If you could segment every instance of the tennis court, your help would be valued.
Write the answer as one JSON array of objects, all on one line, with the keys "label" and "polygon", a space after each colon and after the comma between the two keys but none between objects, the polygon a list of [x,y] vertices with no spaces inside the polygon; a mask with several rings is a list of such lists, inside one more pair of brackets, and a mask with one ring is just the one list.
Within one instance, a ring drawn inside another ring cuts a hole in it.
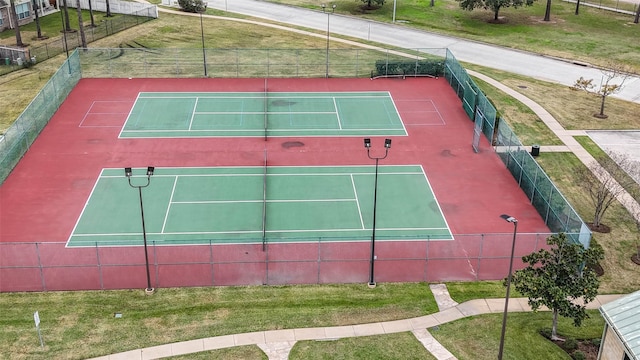
[{"label": "tennis court", "polygon": [[[157,168],[150,186],[144,189],[144,205],[147,239],[157,245],[220,244],[327,241],[369,241],[372,234],[374,180],[375,166],[305,166],[259,167]],[[377,210],[376,239],[401,241],[418,240],[454,240],[421,165],[403,166],[379,167],[378,182],[381,190],[377,196]],[[135,189],[130,187],[122,169],[104,169],[101,174],[67,243],[67,247],[96,246],[121,246],[140,245],[142,241],[140,206]],[[147,180],[144,169],[134,169],[133,184],[145,184]]]},{"label": "tennis court", "polygon": [[203,93],[191,92],[143,92],[139,94],[120,134],[119,138],[204,137],[318,136],[364,136],[387,135],[406,136],[407,134],[397,109],[389,92],[270,92],[207,92]]}]

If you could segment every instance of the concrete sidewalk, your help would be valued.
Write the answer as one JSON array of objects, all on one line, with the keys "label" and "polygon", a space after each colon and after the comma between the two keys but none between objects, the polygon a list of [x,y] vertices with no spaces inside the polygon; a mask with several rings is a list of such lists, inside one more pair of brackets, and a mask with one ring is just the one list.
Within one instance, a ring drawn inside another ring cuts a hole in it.
[{"label": "concrete sidewalk", "polygon": [[[139,360],[154,359],[245,345],[257,345],[268,354],[270,360],[283,360],[287,359],[289,351],[296,341],[311,340],[333,340],[341,338],[387,334],[411,331],[429,349],[427,345],[432,345],[427,329],[463,318],[482,314],[495,313],[500,313],[504,311],[504,299],[500,298],[471,300],[433,314],[409,319],[384,322],[332,327],[307,328],[266,331],[220,336],[162,345],[99,357],[94,360]],[[531,311],[526,298],[512,298],[509,302],[509,312],[518,312]],[[598,295],[595,300],[587,305],[587,309],[595,309],[623,295]],[[440,360],[455,359],[446,349],[441,353],[431,351]]]}]

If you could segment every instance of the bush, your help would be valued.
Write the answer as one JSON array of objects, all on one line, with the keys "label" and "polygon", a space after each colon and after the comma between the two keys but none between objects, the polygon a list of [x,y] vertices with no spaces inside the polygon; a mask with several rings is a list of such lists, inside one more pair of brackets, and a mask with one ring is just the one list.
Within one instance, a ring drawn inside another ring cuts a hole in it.
[{"label": "bush", "polygon": [[178,3],[180,7],[183,11],[190,12],[194,13],[203,12],[205,11],[207,6],[205,2],[202,0],[178,0]]},{"label": "bush", "polygon": [[576,339],[572,338],[567,338],[563,345],[563,348],[568,352],[570,352],[577,349],[578,347],[578,343]]},{"label": "bush", "polygon": [[572,354],[572,358],[575,360],[586,360],[586,356],[582,351],[578,350]]},{"label": "bush", "polygon": [[601,343],[601,338],[595,338],[591,340],[592,345],[597,346],[595,347],[600,347]]}]

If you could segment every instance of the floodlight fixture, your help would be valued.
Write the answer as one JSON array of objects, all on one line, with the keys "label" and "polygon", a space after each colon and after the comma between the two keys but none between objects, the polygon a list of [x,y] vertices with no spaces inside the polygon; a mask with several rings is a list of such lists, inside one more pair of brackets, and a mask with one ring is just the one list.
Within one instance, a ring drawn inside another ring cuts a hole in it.
[{"label": "floodlight fixture", "polygon": [[364,147],[366,148],[370,148],[371,146],[371,139],[369,138],[365,138],[364,141]]},{"label": "floodlight fixture", "polygon": [[385,139],[385,145],[384,145],[387,149],[391,147],[391,139],[387,139],[389,138]]}]

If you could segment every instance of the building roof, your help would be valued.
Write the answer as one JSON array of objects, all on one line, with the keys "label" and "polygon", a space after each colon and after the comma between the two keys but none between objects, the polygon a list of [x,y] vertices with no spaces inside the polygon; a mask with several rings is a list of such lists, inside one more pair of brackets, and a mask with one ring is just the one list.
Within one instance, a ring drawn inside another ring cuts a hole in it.
[{"label": "building roof", "polygon": [[624,345],[631,358],[635,360],[640,360],[640,290],[633,293],[601,306],[600,311],[604,318],[612,329],[617,333]]}]

